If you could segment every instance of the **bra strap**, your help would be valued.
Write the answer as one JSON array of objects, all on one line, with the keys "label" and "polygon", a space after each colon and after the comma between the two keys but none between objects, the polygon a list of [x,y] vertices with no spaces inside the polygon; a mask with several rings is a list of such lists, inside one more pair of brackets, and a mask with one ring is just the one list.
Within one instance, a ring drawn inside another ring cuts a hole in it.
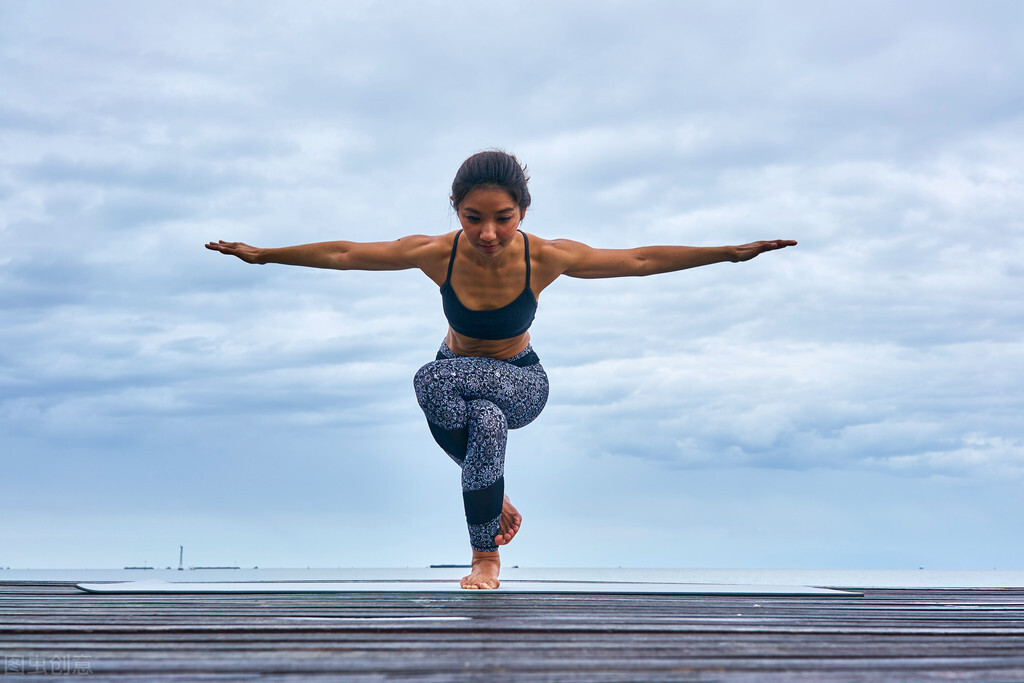
[{"label": "bra strap", "polygon": [[456,234],[454,239],[447,271],[446,283],[450,283],[451,276],[459,238],[462,232],[461,228]]},{"label": "bra strap", "polygon": [[531,273],[531,266],[529,245],[529,241],[526,233],[520,230],[524,238],[526,269],[526,289],[530,289]]}]

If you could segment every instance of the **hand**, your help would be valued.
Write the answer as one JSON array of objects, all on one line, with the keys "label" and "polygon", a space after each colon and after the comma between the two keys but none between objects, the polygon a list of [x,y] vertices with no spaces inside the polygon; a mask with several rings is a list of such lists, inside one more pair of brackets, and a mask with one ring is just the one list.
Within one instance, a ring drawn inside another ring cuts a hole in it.
[{"label": "hand", "polygon": [[781,249],[790,246],[794,246],[798,243],[793,240],[772,240],[768,241],[759,241],[733,247],[734,253],[733,262],[742,262],[751,260],[760,254],[769,251]]},{"label": "hand", "polygon": [[247,263],[254,264],[259,263],[258,258],[261,250],[241,242],[227,242],[220,240],[216,242],[210,242],[205,245],[207,249],[218,251],[223,254],[232,255],[237,257]]}]

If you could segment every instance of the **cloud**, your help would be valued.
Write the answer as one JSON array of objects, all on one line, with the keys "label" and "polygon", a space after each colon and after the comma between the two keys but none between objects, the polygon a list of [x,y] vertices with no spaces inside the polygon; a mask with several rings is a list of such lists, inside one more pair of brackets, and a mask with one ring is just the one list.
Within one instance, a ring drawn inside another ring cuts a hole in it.
[{"label": "cloud", "polygon": [[555,389],[552,412],[585,442],[587,452],[658,460],[671,467],[720,469],[743,466],[794,469],[868,469],[915,476],[945,475],[1019,478],[1021,435],[1006,404],[1014,404],[1008,378],[1019,376],[1022,350],[1018,344],[967,343],[927,350],[868,344],[820,344],[734,343],[722,338],[709,338],[671,355],[640,354],[550,370]]},{"label": "cloud", "polygon": [[[542,294],[533,341],[552,378],[552,399],[541,421],[513,437],[510,467],[551,495],[589,471],[566,510],[525,489],[521,494],[563,526],[586,504],[585,488],[612,487],[631,471],[642,472],[621,500],[657,520],[709,507],[725,520],[683,532],[675,523],[590,512],[638,562],[683,562],[669,550],[645,552],[629,538],[671,537],[711,548],[724,532],[738,535],[756,508],[729,509],[732,492],[714,478],[736,476],[750,492],[766,476],[791,497],[754,496],[781,528],[818,515],[864,540],[885,529],[881,516],[858,528],[858,482],[890,492],[885,510],[920,532],[898,493],[911,490],[926,510],[944,506],[926,487],[939,484],[997,520],[1016,509],[1001,484],[1021,475],[1021,266],[1021,50],[1016,39],[1020,3],[772,3],[577,3],[469,6],[449,3],[305,3],[303,7],[149,4],[47,2],[2,9],[0,159],[0,407],[17,511],[44,521],[53,509],[117,517],[145,506],[168,514],[182,501],[226,526],[255,513],[337,516],[390,530],[406,528],[397,509],[458,516],[458,501],[429,502],[451,467],[430,441],[409,387],[415,368],[431,359],[445,329],[435,286],[417,272],[351,273],[248,266],[201,248],[218,237],[269,246],[334,239],[374,240],[455,229],[447,198],[452,173],[465,156],[482,148],[506,147],[530,165],[534,200],[524,228],[542,237],[568,237],[606,248],[652,243],[720,244],[792,236],[801,246],[754,260],[650,278],[598,281],[560,280]],[[890,535],[872,552],[846,547],[841,557],[909,560]],[[694,480],[710,493],[680,502],[672,497]],[[809,531],[794,562],[822,552]],[[560,549],[565,539],[541,521],[537,535]],[[372,557],[373,530],[349,535]],[[751,539],[756,557],[773,558],[772,543]],[[821,497],[800,505],[800,487],[821,487]],[[371,496],[369,482],[384,482],[387,491]],[[976,547],[964,530],[958,547]],[[244,487],[224,485],[243,472]],[[591,562],[616,559],[594,550]]]}]

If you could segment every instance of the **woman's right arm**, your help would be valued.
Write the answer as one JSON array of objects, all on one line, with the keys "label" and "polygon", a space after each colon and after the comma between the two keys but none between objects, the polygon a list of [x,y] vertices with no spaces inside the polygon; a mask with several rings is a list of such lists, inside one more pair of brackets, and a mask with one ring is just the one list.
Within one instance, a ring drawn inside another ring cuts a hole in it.
[{"label": "woman's right arm", "polygon": [[413,268],[424,268],[425,262],[439,238],[422,235],[414,235],[387,242],[361,242],[339,241],[322,242],[275,248],[258,248],[239,242],[228,242],[221,240],[206,244],[206,248],[225,254],[235,256],[248,263],[255,264],[274,263],[288,265],[345,270],[399,270]]}]

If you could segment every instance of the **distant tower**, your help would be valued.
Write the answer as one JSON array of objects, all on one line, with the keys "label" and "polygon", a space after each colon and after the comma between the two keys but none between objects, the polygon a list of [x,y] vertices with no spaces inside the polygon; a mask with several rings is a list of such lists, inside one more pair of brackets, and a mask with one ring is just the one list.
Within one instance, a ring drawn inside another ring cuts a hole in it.
[{"label": "distant tower", "polygon": [[178,571],[183,570],[183,545],[179,547],[179,562]]}]

